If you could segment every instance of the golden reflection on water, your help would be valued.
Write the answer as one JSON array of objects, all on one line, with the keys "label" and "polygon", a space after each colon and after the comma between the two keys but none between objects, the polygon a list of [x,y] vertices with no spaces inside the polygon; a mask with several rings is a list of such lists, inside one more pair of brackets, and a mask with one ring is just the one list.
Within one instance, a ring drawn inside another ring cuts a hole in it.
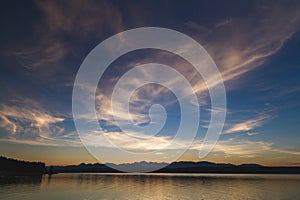
[{"label": "golden reflection on water", "polygon": [[42,179],[40,183],[17,183],[0,185],[0,199],[101,199],[296,199],[300,197],[300,175],[228,175],[206,174],[55,174],[51,176],[45,175]]}]

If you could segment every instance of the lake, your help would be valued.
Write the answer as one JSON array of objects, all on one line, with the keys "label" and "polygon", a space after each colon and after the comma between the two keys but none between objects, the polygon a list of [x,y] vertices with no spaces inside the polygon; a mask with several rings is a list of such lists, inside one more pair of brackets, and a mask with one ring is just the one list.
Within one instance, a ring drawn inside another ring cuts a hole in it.
[{"label": "lake", "polygon": [[51,176],[45,175],[39,180],[29,180],[15,181],[10,183],[0,184],[0,199],[6,199],[29,200],[41,199],[45,200],[50,199],[87,200],[98,199],[300,199],[300,175],[282,175],[226,174],[105,174],[55,174]]}]

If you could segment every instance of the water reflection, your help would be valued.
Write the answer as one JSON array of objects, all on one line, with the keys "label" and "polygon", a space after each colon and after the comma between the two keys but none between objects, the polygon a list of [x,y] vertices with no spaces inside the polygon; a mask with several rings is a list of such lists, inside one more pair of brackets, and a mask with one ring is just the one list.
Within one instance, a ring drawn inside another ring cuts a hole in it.
[{"label": "water reflection", "polygon": [[0,185],[13,184],[29,184],[40,185],[42,180],[42,177],[44,176],[0,176]]},{"label": "water reflection", "polygon": [[22,198],[22,200],[29,199],[275,199],[297,199],[300,195],[299,189],[300,187],[300,175],[234,175],[198,174],[54,174],[52,175],[45,175],[39,183],[28,185],[28,183],[8,184],[11,186],[1,186],[0,191],[1,194],[0,199],[17,199]]}]

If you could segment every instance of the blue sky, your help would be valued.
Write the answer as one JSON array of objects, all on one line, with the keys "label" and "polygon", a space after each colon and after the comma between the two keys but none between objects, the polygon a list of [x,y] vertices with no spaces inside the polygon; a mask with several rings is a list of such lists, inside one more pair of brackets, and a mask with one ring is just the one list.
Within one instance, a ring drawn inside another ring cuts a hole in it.
[{"label": "blue sky", "polygon": [[[227,115],[222,134],[217,144],[211,153],[202,159],[217,162],[245,163],[254,162],[267,165],[299,165],[300,161],[299,131],[300,127],[300,56],[300,4],[296,1],[257,1],[250,2],[228,1],[192,1],[188,3],[181,1],[56,1],[5,1],[1,7],[0,86],[0,147],[2,155],[29,160],[40,160],[50,164],[70,164],[84,162],[98,162],[87,151],[82,144],[75,129],[72,113],[72,90],[76,74],[81,64],[90,51],[106,38],[125,30],[141,27],[162,27],[177,30],[193,38],[203,46],[214,60],[223,78],[227,97]],[[172,67],[187,77],[197,94],[200,105],[201,118],[199,132],[195,144],[178,160],[189,160],[198,161],[198,144],[203,138],[210,115],[210,100],[201,76],[197,75],[185,61],[170,53],[148,49],[129,53],[120,57],[108,69],[101,80],[96,96],[97,113],[100,124],[104,127],[106,134],[111,136],[131,150],[137,151],[154,150],[159,146],[169,142],[176,132],[180,118],[179,105],[173,93],[169,90],[157,85],[148,85],[137,90],[132,105],[132,115],[136,117],[137,123],[149,123],[148,108],[155,103],[165,105],[168,116],[164,129],[153,139],[139,145],[128,137],[114,124],[109,106],[111,92],[118,79],[128,70],[139,64],[143,64],[155,61]],[[133,158],[120,155],[113,156],[115,151],[100,143],[96,148],[103,156],[102,162],[112,161],[117,163],[140,161]],[[164,154],[151,157],[146,161],[167,161],[177,149],[168,149]],[[184,140],[177,143],[184,145]]]}]

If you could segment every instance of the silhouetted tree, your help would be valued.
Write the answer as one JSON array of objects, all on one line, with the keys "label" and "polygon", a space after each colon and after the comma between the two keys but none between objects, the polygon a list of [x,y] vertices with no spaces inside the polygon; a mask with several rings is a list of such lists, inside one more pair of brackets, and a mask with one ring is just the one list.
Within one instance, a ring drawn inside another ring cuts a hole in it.
[{"label": "silhouetted tree", "polygon": [[45,169],[45,163],[39,162],[30,162],[17,160],[0,156],[0,174],[1,176],[12,175],[41,175],[44,173]]}]

